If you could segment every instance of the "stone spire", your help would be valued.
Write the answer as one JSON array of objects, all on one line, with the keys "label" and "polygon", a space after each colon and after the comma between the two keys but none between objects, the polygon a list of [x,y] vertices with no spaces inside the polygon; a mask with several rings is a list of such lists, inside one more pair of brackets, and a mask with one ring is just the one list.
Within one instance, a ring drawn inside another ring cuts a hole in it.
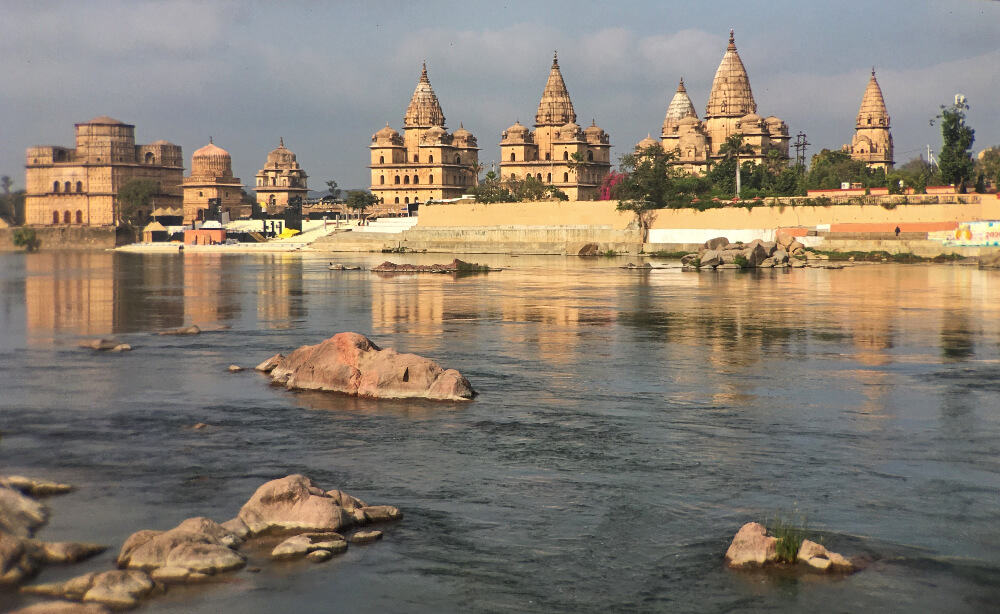
[{"label": "stone spire", "polygon": [[672,128],[682,119],[689,117],[697,118],[697,114],[693,105],[687,93],[682,77],[676,92],[668,106],[662,128],[662,132],[665,136],[670,133]]},{"label": "stone spire", "polygon": [[757,108],[750,86],[748,75],[736,48],[733,30],[730,30],[729,44],[715,75],[706,110],[706,118],[720,116],[739,117],[756,112]]},{"label": "stone spire", "polygon": [[443,127],[445,123],[445,118],[437,97],[431,85],[427,74],[426,63],[424,63],[421,75],[404,117],[404,126],[407,128],[439,126]]},{"label": "stone spire", "polygon": [[890,125],[890,117],[887,111],[882,92],[876,78],[874,68],[872,68],[871,76],[862,100],[857,117],[856,127],[860,129],[875,126],[888,128]]},{"label": "stone spire", "polygon": [[542,95],[536,115],[535,126],[560,126],[570,123],[575,123],[576,115],[558,64],[557,54],[554,53],[553,61],[545,88]]}]

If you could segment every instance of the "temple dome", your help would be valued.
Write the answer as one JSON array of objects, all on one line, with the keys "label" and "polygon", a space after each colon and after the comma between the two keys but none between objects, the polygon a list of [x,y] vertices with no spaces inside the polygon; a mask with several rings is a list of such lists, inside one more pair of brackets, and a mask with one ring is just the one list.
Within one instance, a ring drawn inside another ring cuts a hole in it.
[{"label": "temple dome", "polygon": [[680,120],[690,117],[698,118],[696,112],[686,90],[683,79],[681,79],[675,93],[668,106],[665,116],[662,129],[663,135],[672,132],[672,128],[678,124]]},{"label": "temple dome", "polygon": [[84,123],[88,124],[107,125],[129,125],[121,121],[110,117],[106,115],[102,115],[94,118]]},{"label": "temple dome", "polygon": [[581,127],[574,122],[569,122],[559,128],[558,133],[559,139],[564,141],[571,140],[578,140],[581,136]]},{"label": "temple dome", "polygon": [[659,145],[659,142],[652,138],[649,133],[646,137],[637,143],[636,148],[637,151],[641,151],[646,149],[650,147]]},{"label": "temple dome", "polygon": [[232,163],[230,154],[224,149],[215,145],[210,138],[210,143],[200,148],[193,153],[192,158],[192,176],[205,177],[232,177]]},{"label": "temple dome", "polygon": [[282,137],[279,142],[279,146],[270,152],[267,157],[266,166],[274,168],[297,168],[297,162],[296,155],[284,146]]},{"label": "temple dome", "polygon": [[877,80],[873,69],[865,92],[862,101],[857,117],[856,128],[862,128],[875,126],[880,127],[890,127],[890,118],[884,100],[883,95]]},{"label": "temple dome", "polygon": [[445,118],[437,97],[429,81],[426,66],[424,63],[421,75],[405,114],[404,119],[404,124],[407,128],[414,127],[445,126]]},{"label": "temple dome", "polygon": [[560,126],[575,122],[576,115],[558,63],[557,54],[554,54],[552,66],[536,113],[536,126]]},{"label": "temple dome", "polygon": [[451,141],[451,140],[446,130],[440,126],[433,126],[424,132],[421,138],[421,142],[425,144],[443,144]]},{"label": "temple dome", "polygon": [[741,117],[751,113],[756,113],[757,106],[754,100],[747,72],[736,49],[733,30],[730,30],[729,44],[715,75],[706,109],[706,118],[719,116],[732,117]]}]

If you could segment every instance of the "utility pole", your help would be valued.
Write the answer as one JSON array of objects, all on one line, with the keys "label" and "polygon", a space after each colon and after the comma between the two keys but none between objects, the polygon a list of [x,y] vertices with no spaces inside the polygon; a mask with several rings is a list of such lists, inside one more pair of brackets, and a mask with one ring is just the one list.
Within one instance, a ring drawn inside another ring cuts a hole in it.
[{"label": "utility pole", "polygon": [[811,144],[807,142],[805,133],[800,131],[796,136],[794,147],[796,154],[796,165],[801,168],[804,168],[805,164],[805,156],[806,148]]},{"label": "utility pole", "polygon": [[937,162],[935,158],[930,145],[928,143],[927,148],[927,162],[931,165],[936,166]]}]

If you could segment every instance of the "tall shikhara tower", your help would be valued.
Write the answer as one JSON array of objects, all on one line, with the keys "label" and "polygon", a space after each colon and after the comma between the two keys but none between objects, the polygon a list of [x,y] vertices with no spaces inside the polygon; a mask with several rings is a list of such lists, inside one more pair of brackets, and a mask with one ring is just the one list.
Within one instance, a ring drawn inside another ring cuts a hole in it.
[{"label": "tall shikhara tower", "polygon": [[893,168],[893,142],[890,130],[890,117],[887,111],[882,92],[873,69],[857,115],[856,127],[850,150],[852,159],[863,161],[871,167],[889,169]]}]

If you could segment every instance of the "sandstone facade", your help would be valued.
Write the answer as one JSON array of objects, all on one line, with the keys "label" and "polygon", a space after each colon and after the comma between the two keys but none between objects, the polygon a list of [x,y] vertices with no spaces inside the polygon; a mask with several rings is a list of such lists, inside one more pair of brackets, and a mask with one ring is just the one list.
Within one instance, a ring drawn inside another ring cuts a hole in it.
[{"label": "sandstone facade", "polygon": [[857,115],[855,133],[849,150],[852,158],[866,162],[871,168],[893,169],[893,142],[890,130],[890,119],[881,90],[873,69]]},{"label": "sandstone facade", "polygon": [[375,212],[392,215],[406,215],[412,204],[459,197],[477,183],[478,169],[478,147],[476,137],[462,126],[450,134],[445,127],[445,117],[428,77],[425,64],[404,117],[404,131],[403,135],[387,125],[372,136],[370,146],[371,192],[383,201],[375,207]]},{"label": "sandstone facade", "polygon": [[226,150],[215,145],[210,137],[209,144],[195,151],[192,157],[191,175],[183,179],[183,223],[188,224],[203,220],[210,206],[210,200],[217,198],[223,211],[232,211],[241,209],[242,193],[242,184],[239,178],[233,176],[231,156]]},{"label": "sandstone facade", "polygon": [[531,176],[545,184],[554,186],[566,193],[570,200],[596,200],[602,183],[610,170],[610,142],[608,134],[594,123],[583,130],[576,122],[577,117],[560,69],[557,56],[554,56],[549,75],[536,114],[533,131],[517,122],[502,133],[500,170],[501,178],[524,179]]},{"label": "sandstone facade", "polygon": [[141,213],[153,215],[172,216],[181,214],[181,183],[183,175],[183,158],[180,146],[161,140],[148,145],[135,145],[134,126],[106,116],[101,116],[76,125],[76,148],[56,146],[33,146],[26,150],[26,173],[25,220],[27,225],[62,225],[111,226],[116,224],[115,212],[118,206],[118,193],[121,187],[132,180],[149,180],[159,185],[159,190],[153,197],[150,210]]},{"label": "sandstone facade", "polygon": [[306,172],[300,167],[295,154],[285,147],[282,137],[279,141],[279,146],[268,154],[265,165],[256,175],[256,191],[257,202],[263,210],[270,214],[276,214],[284,211],[292,198],[298,197],[305,201],[308,192]]}]

